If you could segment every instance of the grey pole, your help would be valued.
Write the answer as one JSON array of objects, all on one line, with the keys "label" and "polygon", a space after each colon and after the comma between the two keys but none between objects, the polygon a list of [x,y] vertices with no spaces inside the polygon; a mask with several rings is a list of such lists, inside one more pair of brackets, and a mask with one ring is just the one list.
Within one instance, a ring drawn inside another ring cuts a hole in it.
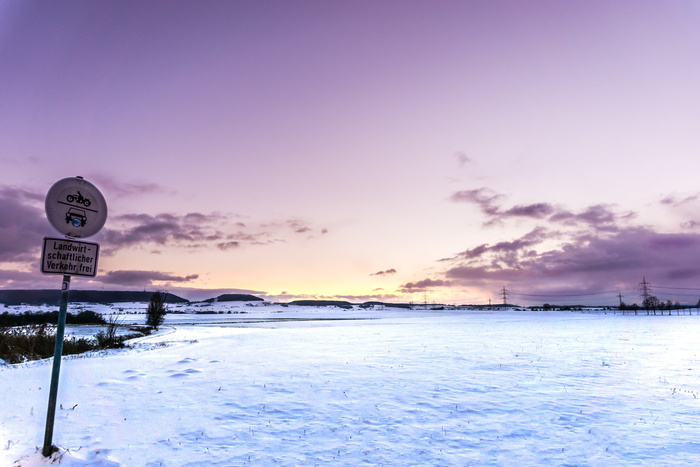
[{"label": "grey pole", "polygon": [[52,453],[52,442],[57,396],[60,370],[63,347],[63,343],[67,310],[68,299],[71,276],[64,274],[60,299],[60,306],[56,333],[56,337],[52,373],[50,387],[48,408],[43,450],[42,452],[44,457],[49,457]]}]

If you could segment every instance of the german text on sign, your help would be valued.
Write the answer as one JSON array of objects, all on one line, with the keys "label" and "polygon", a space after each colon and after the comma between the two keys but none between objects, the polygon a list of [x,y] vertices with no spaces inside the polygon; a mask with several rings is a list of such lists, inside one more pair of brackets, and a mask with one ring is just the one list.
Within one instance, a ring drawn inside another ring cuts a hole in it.
[{"label": "german text on sign", "polygon": [[97,263],[99,251],[99,244],[72,240],[53,238],[46,237],[44,241],[42,256],[42,272],[48,274],[55,274],[96,277]]}]

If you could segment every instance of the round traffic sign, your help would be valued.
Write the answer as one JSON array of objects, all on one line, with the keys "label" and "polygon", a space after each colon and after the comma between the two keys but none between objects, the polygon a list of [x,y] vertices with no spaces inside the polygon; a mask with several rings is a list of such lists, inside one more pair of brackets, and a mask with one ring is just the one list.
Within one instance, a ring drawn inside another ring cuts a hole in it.
[{"label": "round traffic sign", "polygon": [[64,235],[75,238],[82,238],[94,235],[104,226],[107,216],[107,206],[104,198],[100,191],[92,184],[81,177],[61,179],[51,187],[46,196],[45,206],[47,217],[52,226]]}]

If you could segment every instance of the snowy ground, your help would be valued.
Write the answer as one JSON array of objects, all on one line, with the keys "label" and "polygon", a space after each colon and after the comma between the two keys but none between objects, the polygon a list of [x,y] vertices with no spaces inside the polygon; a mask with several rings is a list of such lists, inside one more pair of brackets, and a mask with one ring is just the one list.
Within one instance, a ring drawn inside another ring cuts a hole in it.
[{"label": "snowy ground", "polygon": [[[140,339],[136,349],[63,359],[54,442],[63,449],[61,466],[207,466],[333,465],[343,466],[590,465],[700,465],[700,316],[634,316],[549,312],[501,312],[307,309],[272,307],[226,309],[223,315],[170,315],[161,334]],[[51,368],[50,360],[0,367],[0,465],[46,466],[35,450],[42,445]],[[143,315],[125,315],[134,322],[143,323]]]}]

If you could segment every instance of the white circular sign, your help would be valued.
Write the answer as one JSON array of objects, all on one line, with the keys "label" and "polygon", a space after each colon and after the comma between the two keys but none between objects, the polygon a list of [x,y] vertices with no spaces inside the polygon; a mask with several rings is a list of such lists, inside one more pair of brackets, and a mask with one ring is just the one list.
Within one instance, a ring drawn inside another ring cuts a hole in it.
[{"label": "white circular sign", "polygon": [[92,184],[80,177],[62,179],[54,184],[47,193],[45,204],[47,217],[52,226],[64,235],[75,238],[84,238],[94,235],[104,226],[107,216],[107,206],[104,198],[100,191]]}]

